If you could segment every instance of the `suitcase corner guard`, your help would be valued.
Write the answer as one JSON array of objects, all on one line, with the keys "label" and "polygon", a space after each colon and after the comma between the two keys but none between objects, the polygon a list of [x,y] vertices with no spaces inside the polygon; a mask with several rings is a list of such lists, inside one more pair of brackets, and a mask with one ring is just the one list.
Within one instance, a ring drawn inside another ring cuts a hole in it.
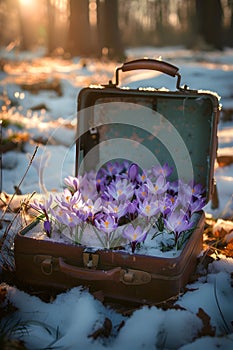
[{"label": "suitcase corner guard", "polygon": [[[34,263],[40,267],[41,271],[44,275],[52,275],[53,272],[59,271],[63,273],[72,278],[89,281],[110,281],[121,282],[127,285],[140,285],[150,283],[152,278],[150,273],[140,270],[128,269],[124,269],[120,267],[116,267],[112,269],[108,270],[97,270],[96,266],[88,267],[79,267],[68,264],[62,257],[54,257],[50,255],[34,255]],[[96,256],[92,261],[96,261]],[[86,257],[84,257],[85,262]]]}]

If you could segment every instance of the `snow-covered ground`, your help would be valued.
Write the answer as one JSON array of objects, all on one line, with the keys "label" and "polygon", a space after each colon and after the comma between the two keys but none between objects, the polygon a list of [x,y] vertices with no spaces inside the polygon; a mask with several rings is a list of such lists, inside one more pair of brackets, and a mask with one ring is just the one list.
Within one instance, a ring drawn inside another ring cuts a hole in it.
[{"label": "snow-covered ground", "polygon": [[[229,350],[233,348],[233,291],[232,286],[233,260],[217,253],[212,255],[215,261],[210,263],[206,271],[199,271],[200,276],[197,281],[187,286],[189,290],[178,298],[175,308],[164,310],[155,306],[151,307],[145,306],[134,311],[128,316],[124,316],[94,299],[92,295],[78,287],[59,295],[52,303],[46,303],[11,286],[7,286],[7,297],[18,309],[13,321],[25,322],[25,331],[16,332],[14,336],[25,341],[28,349],[66,349],[75,350],[87,348],[95,350],[102,349],[147,349],[166,349],[193,350],[206,348]],[[8,63],[4,72],[0,72],[0,93],[6,93],[16,104],[6,112],[13,122],[20,122],[29,136],[29,140],[24,146],[24,153],[13,151],[3,154],[3,191],[9,194],[14,193],[14,186],[18,185],[28,165],[30,157],[36,148],[33,139],[44,138],[50,141],[45,145],[41,145],[24,181],[20,187],[23,194],[43,191],[38,176],[38,166],[43,159],[48,159],[43,176],[44,185],[48,191],[61,189],[64,176],[74,173],[75,148],[73,143],[75,139],[77,96],[81,88],[90,84],[105,83],[114,76],[115,63],[110,63],[79,59],[68,60],[44,58],[39,52],[35,54],[28,53],[15,55],[11,53],[13,61]],[[165,60],[179,67],[182,77],[181,84],[187,84],[190,88],[215,91],[220,95],[223,108],[233,109],[233,49],[226,49],[222,52],[192,52],[181,47],[173,48],[147,48],[129,49],[127,53],[129,59],[144,57],[157,58],[161,56]],[[164,87],[175,90],[175,79],[153,71],[141,71],[139,72],[120,73],[121,85],[132,87]],[[214,211],[209,203],[204,210],[215,218],[220,216],[233,194],[233,165],[218,167],[216,163],[215,176],[218,188],[220,207]],[[63,93],[62,98],[54,91],[44,91],[34,94],[20,88],[20,84],[25,84],[31,79],[40,78],[59,79]],[[218,132],[219,146],[218,155],[233,155],[233,122],[224,123],[220,122]],[[111,320],[112,326],[109,337],[89,337],[97,330],[102,327],[106,319]],[[34,106],[44,103],[48,110],[31,111]],[[8,59],[10,54],[1,50],[0,57]],[[214,336],[209,336],[212,330]]]}]

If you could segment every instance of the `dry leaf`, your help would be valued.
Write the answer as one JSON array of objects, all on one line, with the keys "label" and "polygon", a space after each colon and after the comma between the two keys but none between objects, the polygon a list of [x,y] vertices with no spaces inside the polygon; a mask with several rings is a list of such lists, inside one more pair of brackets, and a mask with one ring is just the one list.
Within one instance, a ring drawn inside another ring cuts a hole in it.
[{"label": "dry leaf", "polygon": [[233,239],[233,222],[229,220],[218,219],[216,223],[213,227],[213,235],[214,237],[220,239],[218,240],[222,240],[223,243],[230,243]]},{"label": "dry leaf", "polygon": [[224,254],[228,257],[232,257],[233,259],[233,240],[231,240],[227,245],[224,250]]},{"label": "dry leaf", "polygon": [[211,326],[210,321],[210,316],[201,308],[199,308],[197,315],[202,321],[203,325],[202,330],[200,331],[198,336],[200,337],[205,336],[214,336],[215,334],[215,328]]},{"label": "dry leaf", "polygon": [[7,293],[7,289],[5,285],[4,284],[0,284],[0,304],[1,304],[5,301]]},{"label": "dry leaf", "polygon": [[106,338],[110,336],[112,329],[112,323],[110,319],[106,317],[104,323],[102,327],[98,329],[90,335],[87,337],[90,337],[94,339],[96,339],[100,337],[104,337]]}]

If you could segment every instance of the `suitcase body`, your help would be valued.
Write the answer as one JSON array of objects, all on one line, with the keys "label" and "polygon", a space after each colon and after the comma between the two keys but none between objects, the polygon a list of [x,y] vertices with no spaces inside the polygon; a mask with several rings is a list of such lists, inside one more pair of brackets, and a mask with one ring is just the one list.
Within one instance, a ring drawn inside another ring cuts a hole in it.
[{"label": "suitcase body", "polygon": [[[214,165],[217,147],[217,127],[219,115],[219,107],[218,98],[214,93],[190,90],[179,86],[180,78],[177,67],[165,62],[144,59],[126,63],[116,71],[116,83],[109,82],[107,86],[96,86],[82,89],[78,98],[78,130],[76,146],[76,174],[82,174],[92,169],[96,171],[110,160],[129,160],[137,163],[142,169],[154,165],[167,163],[174,168],[173,180],[181,179],[187,182],[201,183],[205,190],[206,203],[211,197],[214,183],[213,179]],[[15,252],[16,274],[20,281],[41,288],[63,290],[79,285],[85,286],[93,293],[101,291],[104,297],[116,300],[122,300],[140,303],[158,303],[179,294],[189,279],[196,265],[197,258],[202,248],[202,237],[205,219],[204,212],[199,211],[196,227],[179,255],[171,258],[152,256],[109,249],[98,249],[92,246],[77,245],[32,238],[26,235],[38,224],[37,220],[17,234],[15,240]],[[126,71],[142,68],[158,70],[178,78],[177,83],[178,91],[173,92],[162,89],[134,89],[117,88],[119,70]]]}]

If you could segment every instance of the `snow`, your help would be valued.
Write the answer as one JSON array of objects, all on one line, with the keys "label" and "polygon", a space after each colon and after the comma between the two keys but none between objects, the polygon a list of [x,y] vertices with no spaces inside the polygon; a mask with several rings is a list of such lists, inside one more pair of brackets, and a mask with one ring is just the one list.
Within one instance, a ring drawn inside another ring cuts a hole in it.
[{"label": "snow", "polygon": [[[176,247],[167,251],[161,251],[161,244],[167,245],[172,244],[171,235],[166,232],[158,235],[152,239],[154,232],[154,228],[150,229],[146,238],[144,242],[141,246],[139,250],[135,250],[134,254],[166,258],[174,258],[179,257],[183,249],[186,244],[184,244],[182,249],[176,249]],[[62,234],[57,232],[53,232],[51,238],[47,236],[43,229],[43,224],[41,221],[39,224],[31,229],[24,235],[33,239],[40,240],[45,240],[49,241],[65,243],[66,244],[75,245],[75,240],[73,236],[72,237],[69,230],[63,229]],[[84,230],[83,236],[81,242],[81,244],[88,247],[91,245],[92,250],[104,249],[91,226],[87,226]],[[118,253],[120,251],[124,252],[128,254],[132,254],[132,250],[131,245],[124,242],[120,244],[125,247],[121,250],[117,249]],[[119,237],[116,235],[122,232],[122,227],[119,227],[116,231],[115,236]],[[196,219],[195,228],[198,223],[197,217]]]},{"label": "snow", "polygon": [[[13,332],[13,336],[24,341],[28,349],[64,349],[68,350],[88,349],[137,350],[166,349],[193,350],[206,348],[228,350],[233,348],[233,306],[232,302],[233,292],[232,286],[233,260],[217,252],[211,256],[214,260],[207,268],[201,271],[198,280],[186,286],[187,291],[180,295],[173,308],[164,309],[157,306],[144,306],[134,309],[128,314],[122,314],[113,308],[97,300],[86,290],[81,287],[77,287],[60,294],[53,300],[48,303],[6,284],[7,298],[18,310],[10,320],[13,325],[20,321],[24,326],[25,331],[20,330]],[[0,50],[1,58],[14,58],[15,65],[9,65],[7,74],[0,72],[0,91],[6,91],[19,105],[10,108],[9,114],[13,121],[20,121],[30,136],[30,140],[36,137],[46,137],[49,141],[47,145],[41,145],[36,155],[35,162],[30,168],[26,178],[21,187],[22,193],[53,191],[61,190],[64,177],[74,173],[76,109],[77,95],[81,88],[93,83],[107,83],[113,76],[115,64],[77,58],[72,61],[54,60],[43,58],[43,52],[14,54]],[[187,84],[191,88],[215,91],[220,95],[223,108],[233,108],[232,90],[233,86],[233,49],[226,48],[223,53],[215,52],[192,52],[181,47],[154,48],[128,49],[127,54],[130,59],[147,56],[153,58],[161,56],[165,60],[180,67],[182,77],[181,84]],[[35,148],[34,142],[26,142],[24,153],[12,151],[3,155],[3,191],[10,194],[14,192],[14,186],[19,184]],[[216,163],[215,173],[220,203],[219,209],[212,210],[210,202],[205,208],[207,214],[220,219],[226,205],[230,203],[233,192],[233,165],[218,167]],[[136,87],[141,86],[175,88],[175,79],[153,71],[121,73],[120,77],[122,86]],[[43,74],[51,78],[60,78],[63,94],[60,98],[55,92],[45,91],[34,95],[22,90],[16,82],[25,83],[31,74]],[[219,144],[218,155],[233,155],[233,122],[224,123],[220,122],[218,132]],[[90,337],[103,326],[106,319],[110,320],[112,324],[109,337]],[[214,337],[204,333],[205,320],[199,315],[201,309],[210,319],[209,328],[214,329]],[[38,163],[45,161],[50,154],[43,176],[43,186],[39,183],[38,172]],[[31,107],[43,103],[47,106],[47,111],[31,111]],[[20,63],[19,59],[27,59],[29,63]]]}]

